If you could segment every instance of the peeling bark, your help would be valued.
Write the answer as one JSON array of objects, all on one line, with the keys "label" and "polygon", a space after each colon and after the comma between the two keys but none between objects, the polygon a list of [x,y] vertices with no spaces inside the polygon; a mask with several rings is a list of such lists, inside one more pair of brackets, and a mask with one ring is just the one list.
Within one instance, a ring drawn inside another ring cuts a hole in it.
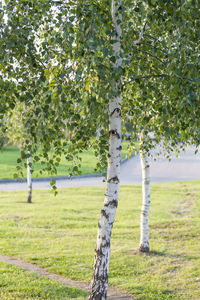
[{"label": "peeling bark", "polygon": [[[27,177],[28,193],[28,197],[27,201],[28,203],[32,203],[32,185],[31,170],[31,166],[30,168],[31,161],[31,157],[29,156],[27,159]],[[30,153],[28,154],[30,155]]]},{"label": "peeling bark", "polygon": [[[107,181],[106,189],[103,208],[102,207],[100,218],[98,225],[98,230],[93,273],[93,278],[91,284],[91,290],[88,299],[91,300],[102,300],[106,299],[108,284],[108,278],[110,254],[111,235],[117,207],[118,203],[120,170],[121,150],[121,111],[122,91],[121,89],[122,81],[120,77],[116,82],[116,88],[118,96],[110,100],[109,105],[109,153],[108,158]],[[121,0],[116,1],[112,0],[112,17],[116,32],[115,41],[117,42],[112,46],[117,60],[113,67],[121,67],[121,58],[118,56],[121,50],[120,39],[122,34],[120,25],[121,17]]]},{"label": "peeling bark", "polygon": [[140,234],[140,240],[139,251],[144,252],[149,252],[149,220],[150,200],[150,168],[149,157],[147,153],[142,153],[144,152],[140,151],[140,156],[142,171],[142,186],[143,202],[141,212]]}]

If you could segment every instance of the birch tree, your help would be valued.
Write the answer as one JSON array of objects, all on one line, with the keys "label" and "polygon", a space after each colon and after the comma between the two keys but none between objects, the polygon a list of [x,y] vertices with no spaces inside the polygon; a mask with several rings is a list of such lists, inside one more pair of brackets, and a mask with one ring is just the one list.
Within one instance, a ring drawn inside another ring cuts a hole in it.
[{"label": "birch tree", "polygon": [[[166,159],[170,159],[172,152],[178,153],[186,148],[189,144],[196,145],[196,149],[198,149],[199,143],[199,124],[200,106],[198,100],[198,88],[194,84],[193,95],[188,102],[186,97],[190,98],[190,96],[184,88],[183,91],[178,93],[180,98],[173,102],[170,101],[170,96],[167,95],[167,91],[163,92],[164,86],[160,89],[155,89],[156,94],[149,91],[144,98],[143,113],[133,112],[132,108],[130,108],[129,112],[125,112],[125,116],[130,113],[136,132],[132,132],[132,145],[137,139],[136,134],[140,134],[139,149],[142,173],[142,196],[143,198],[141,212],[139,252],[150,252],[149,241],[149,213],[151,200],[150,193],[150,159],[157,159],[159,154],[165,155]],[[149,97],[155,100],[150,102],[146,97]],[[156,149],[159,145],[159,153],[156,153]],[[160,82],[156,84],[160,87]],[[127,94],[131,95],[130,90]],[[182,113],[180,115],[179,108]],[[160,95],[162,100],[159,100]],[[132,104],[135,108],[135,103]]]},{"label": "birch tree", "polygon": [[27,165],[27,177],[28,193],[28,198],[27,202],[30,203],[32,202],[32,185],[31,170],[31,157],[30,152],[28,152]]},{"label": "birch tree", "polygon": [[[108,165],[106,191],[103,208],[102,207],[100,219],[98,224],[97,245],[96,243],[93,277],[91,285],[91,291],[89,299],[106,299],[107,288],[108,286],[109,259],[110,255],[111,235],[117,207],[119,194],[120,175],[121,145],[121,116],[122,88],[122,78],[120,75],[116,80],[115,84],[114,97],[110,99],[109,104],[109,144]],[[115,33],[114,38],[115,42],[113,44],[113,55],[117,58],[113,66],[116,69],[120,68],[122,63],[121,54],[122,50],[121,45],[122,32],[121,28],[122,16],[121,12],[122,8],[122,1],[113,1],[111,10]]]},{"label": "birch tree", "polygon": [[[138,118],[148,124],[147,120],[153,120],[148,113],[144,116],[143,111],[146,106],[154,116],[158,110],[170,109],[167,104],[163,108],[163,104],[166,99],[171,102],[179,98],[179,84],[183,90],[191,91],[195,84],[188,84],[187,80],[183,82],[183,77],[190,78],[189,67],[185,69],[184,64],[187,38],[189,33],[192,41],[192,47],[195,42],[195,32],[189,30],[195,11],[193,4],[197,5],[197,1],[174,1],[170,3],[163,1],[133,1],[127,0],[97,1],[69,1],[65,2],[49,1],[26,2],[13,0],[4,7],[7,12],[8,21],[2,31],[3,40],[2,44],[6,50],[7,74],[19,83],[20,89],[24,91],[24,102],[28,104],[34,101],[33,94],[39,92],[37,84],[39,82],[40,92],[43,96],[39,98],[40,108],[49,121],[49,127],[44,132],[40,140],[43,145],[43,155],[47,160],[47,167],[57,169],[55,161],[64,149],[72,159],[90,143],[96,142],[96,150],[100,155],[105,157],[104,149],[108,149],[108,160],[106,192],[103,206],[100,217],[95,255],[94,268],[89,299],[105,299],[107,294],[111,235],[118,201],[120,173],[121,139],[121,116],[126,119],[123,112],[127,111],[131,118],[137,112]],[[70,143],[63,142],[63,128],[69,120],[68,128],[74,130]],[[160,117],[153,123],[154,129],[158,126],[161,138],[164,119]],[[53,145],[55,152],[55,160],[48,160],[47,150]],[[193,69],[191,78],[196,72],[194,61],[196,56],[190,55]],[[180,29],[183,23],[187,25],[185,29],[187,33],[176,31],[176,27]],[[184,105],[178,103],[176,107],[179,115]],[[96,130],[101,126],[100,137],[96,141]],[[176,118],[175,126],[187,124]],[[137,97],[138,89],[143,91],[143,97]],[[17,72],[13,62],[13,56],[18,65]],[[31,71],[31,84],[27,79]],[[170,96],[162,99],[164,92]],[[166,55],[163,49],[171,49]],[[41,36],[39,44],[37,35]],[[36,136],[35,130],[31,135]],[[166,73],[162,72],[165,67]]]},{"label": "birch tree", "polygon": [[[150,197],[150,163],[151,149],[155,148],[159,143],[162,143],[162,148],[168,158],[171,151],[185,148],[187,144],[192,143],[198,147],[199,143],[199,124],[200,106],[198,101],[199,85],[197,78],[199,65],[198,58],[199,47],[197,45],[198,26],[195,17],[195,7],[198,8],[197,2],[193,2],[194,7],[191,8],[191,3],[187,2],[181,7],[190,11],[190,17],[185,19],[185,15],[180,14],[179,8],[177,11],[177,17],[175,21],[178,25],[171,33],[166,31],[158,40],[154,35],[148,33],[148,21],[142,37],[140,43],[147,44],[154,52],[149,52],[149,49],[145,49],[147,56],[145,63],[151,69],[156,70],[157,74],[145,74],[145,69],[143,65],[138,69],[138,73],[136,77],[131,80],[127,78],[125,86],[125,93],[128,100],[123,115],[129,116],[129,120],[132,119],[133,125],[136,130],[132,133],[133,143],[135,142],[136,134],[140,135],[140,151],[142,174],[142,179],[143,201],[141,213],[141,230],[139,250],[143,252],[149,252],[149,219]],[[149,135],[151,132],[154,136],[154,142]],[[176,63],[177,71],[173,69]],[[176,37],[176,42],[173,41]],[[164,47],[162,46],[167,41]],[[143,69],[143,74],[140,73]]]},{"label": "birch tree", "polygon": [[[140,232],[141,230],[140,237],[140,241],[139,250],[142,252],[149,252],[149,214],[151,197],[150,192],[150,163],[148,153],[147,153],[143,151],[143,147],[141,145],[140,150],[140,155],[142,174],[142,197],[143,197],[141,213],[141,219]],[[143,143],[144,137],[141,132],[140,144],[141,143]]]},{"label": "birch tree", "polygon": [[[13,109],[11,114],[7,113],[7,122],[6,126],[7,130],[6,134],[9,139],[9,141],[13,143],[18,146],[26,158],[26,163],[25,163],[27,170],[27,184],[28,194],[27,201],[28,203],[32,203],[32,179],[31,172],[32,174],[31,159],[31,150],[33,146],[33,139],[31,133],[32,124],[31,119],[32,115],[31,111],[31,107],[29,105],[29,109],[25,111],[25,106],[21,103],[18,101],[14,109]],[[22,163],[22,159],[18,157],[18,163],[20,164]],[[38,136],[40,133],[38,129],[40,128],[37,128]],[[17,174],[13,174],[16,176],[17,178]],[[40,122],[38,122],[39,126]]]}]

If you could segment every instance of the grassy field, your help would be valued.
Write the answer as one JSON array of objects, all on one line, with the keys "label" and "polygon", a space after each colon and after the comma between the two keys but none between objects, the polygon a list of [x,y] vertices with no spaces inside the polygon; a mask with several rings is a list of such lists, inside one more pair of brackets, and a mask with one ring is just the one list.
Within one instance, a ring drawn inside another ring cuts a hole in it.
[{"label": "grassy field", "polygon": [[0,262],[0,300],[23,299],[50,299],[54,300],[67,299],[72,299],[74,298],[80,300],[86,298],[87,293],[77,289],[64,286],[56,281],[49,279],[45,277],[32,272],[29,272],[14,266]]},{"label": "grassy field", "polygon": [[[20,156],[20,154],[19,149],[15,146],[9,146],[4,149],[4,151],[0,151],[0,179],[8,179],[13,178],[13,174],[17,172],[16,171],[17,160]],[[95,173],[94,169],[95,169],[97,161],[97,159],[92,151],[88,151],[81,154],[82,160],[82,169],[81,167],[82,174],[90,174]],[[61,159],[61,161],[57,171],[58,171],[57,176],[67,176],[68,174],[68,169],[71,165],[70,162],[65,159],[64,154]],[[38,172],[41,170],[41,164],[37,162],[34,166],[35,170],[33,174],[33,177],[45,177],[50,175],[46,172],[45,171],[42,175]],[[122,159],[126,157],[128,154],[127,146],[128,148],[128,142],[123,142]],[[26,177],[26,169],[24,172],[24,176]]]},{"label": "grassy field", "polygon": [[[199,216],[200,210],[200,181],[188,182],[160,184],[152,184],[152,206],[150,216],[150,241],[151,255],[140,254],[136,251],[139,241],[139,219],[141,203],[141,186],[137,185],[121,187],[120,198],[115,224],[113,228],[109,283],[129,291],[136,299],[159,300],[173,299],[180,300],[200,300],[200,220]],[[33,204],[26,204],[27,192],[0,192],[0,250],[1,254],[18,257],[28,262],[35,263],[51,271],[71,278],[89,282],[91,278],[97,229],[97,223],[103,200],[104,189],[100,187],[74,188],[62,189],[55,198],[48,190],[34,191],[33,196]],[[9,277],[9,284],[16,287],[10,290],[5,278],[0,290],[3,295],[7,295],[7,299],[17,299],[11,296],[22,291],[32,299],[37,299],[37,293],[41,294],[40,299],[52,299],[45,296],[46,292],[62,294],[65,288],[57,286],[53,290],[52,283],[48,280],[49,291],[43,278],[38,288],[33,286],[34,296],[25,283],[24,279],[31,281],[31,275],[27,278],[24,271],[17,270],[17,268],[1,266],[6,271],[0,278]],[[16,271],[19,275],[15,275]]]}]

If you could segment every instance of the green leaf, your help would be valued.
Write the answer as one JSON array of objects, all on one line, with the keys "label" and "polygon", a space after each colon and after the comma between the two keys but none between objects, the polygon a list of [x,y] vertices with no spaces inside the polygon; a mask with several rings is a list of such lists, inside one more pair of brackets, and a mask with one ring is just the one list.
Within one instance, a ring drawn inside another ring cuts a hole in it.
[{"label": "green leaf", "polygon": [[56,184],[56,180],[54,179],[52,179],[50,183],[50,184],[52,187]]}]

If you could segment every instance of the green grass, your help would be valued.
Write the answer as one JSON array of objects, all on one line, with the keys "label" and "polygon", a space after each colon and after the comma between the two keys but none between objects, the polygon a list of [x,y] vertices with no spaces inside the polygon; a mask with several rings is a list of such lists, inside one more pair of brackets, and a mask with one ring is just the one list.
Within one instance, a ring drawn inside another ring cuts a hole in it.
[{"label": "green grass", "polygon": [[[20,152],[18,148],[15,146],[6,146],[3,151],[0,151],[0,179],[8,179],[13,178],[14,173],[16,173],[16,170],[17,160],[20,156]],[[97,161],[97,159],[94,154],[92,150],[91,150],[86,152],[86,151],[81,154],[82,162],[82,166],[81,168],[82,174],[90,174],[95,173],[94,169],[95,169]],[[64,154],[61,158],[61,161],[57,171],[58,171],[56,175],[59,176],[67,176],[68,174],[68,169],[71,165],[70,162],[66,160]],[[40,163],[36,163],[34,166],[34,170],[33,177],[45,177],[50,175],[46,172],[42,172],[42,176],[39,172],[42,168]],[[123,142],[122,159],[128,156],[128,142]],[[26,178],[26,170],[24,170],[24,175]]]},{"label": "green grass", "polygon": [[[200,208],[200,181],[195,182],[152,184],[152,206],[150,216],[150,242],[151,254],[145,255],[137,253],[139,238],[139,219],[141,203],[141,186],[137,185],[121,187],[120,198],[115,224],[113,228],[109,283],[127,290],[134,295],[135,299],[160,300],[173,299],[180,300],[198,300],[200,293],[200,220],[199,216]],[[100,187],[75,188],[61,189],[55,198],[48,190],[34,191],[33,196],[33,204],[26,204],[27,192],[0,192],[0,252],[6,255],[15,256],[29,262],[34,263],[51,271],[71,278],[89,282],[92,275],[92,271],[98,219],[103,200],[104,189]],[[0,291],[5,291],[3,286]]]},{"label": "green grass", "polygon": [[23,299],[55,299],[59,300],[64,299],[86,299],[87,293],[77,289],[65,286],[61,284],[54,280],[51,280],[45,277],[32,272],[26,271],[18,267],[7,264],[0,262],[0,300]]}]

